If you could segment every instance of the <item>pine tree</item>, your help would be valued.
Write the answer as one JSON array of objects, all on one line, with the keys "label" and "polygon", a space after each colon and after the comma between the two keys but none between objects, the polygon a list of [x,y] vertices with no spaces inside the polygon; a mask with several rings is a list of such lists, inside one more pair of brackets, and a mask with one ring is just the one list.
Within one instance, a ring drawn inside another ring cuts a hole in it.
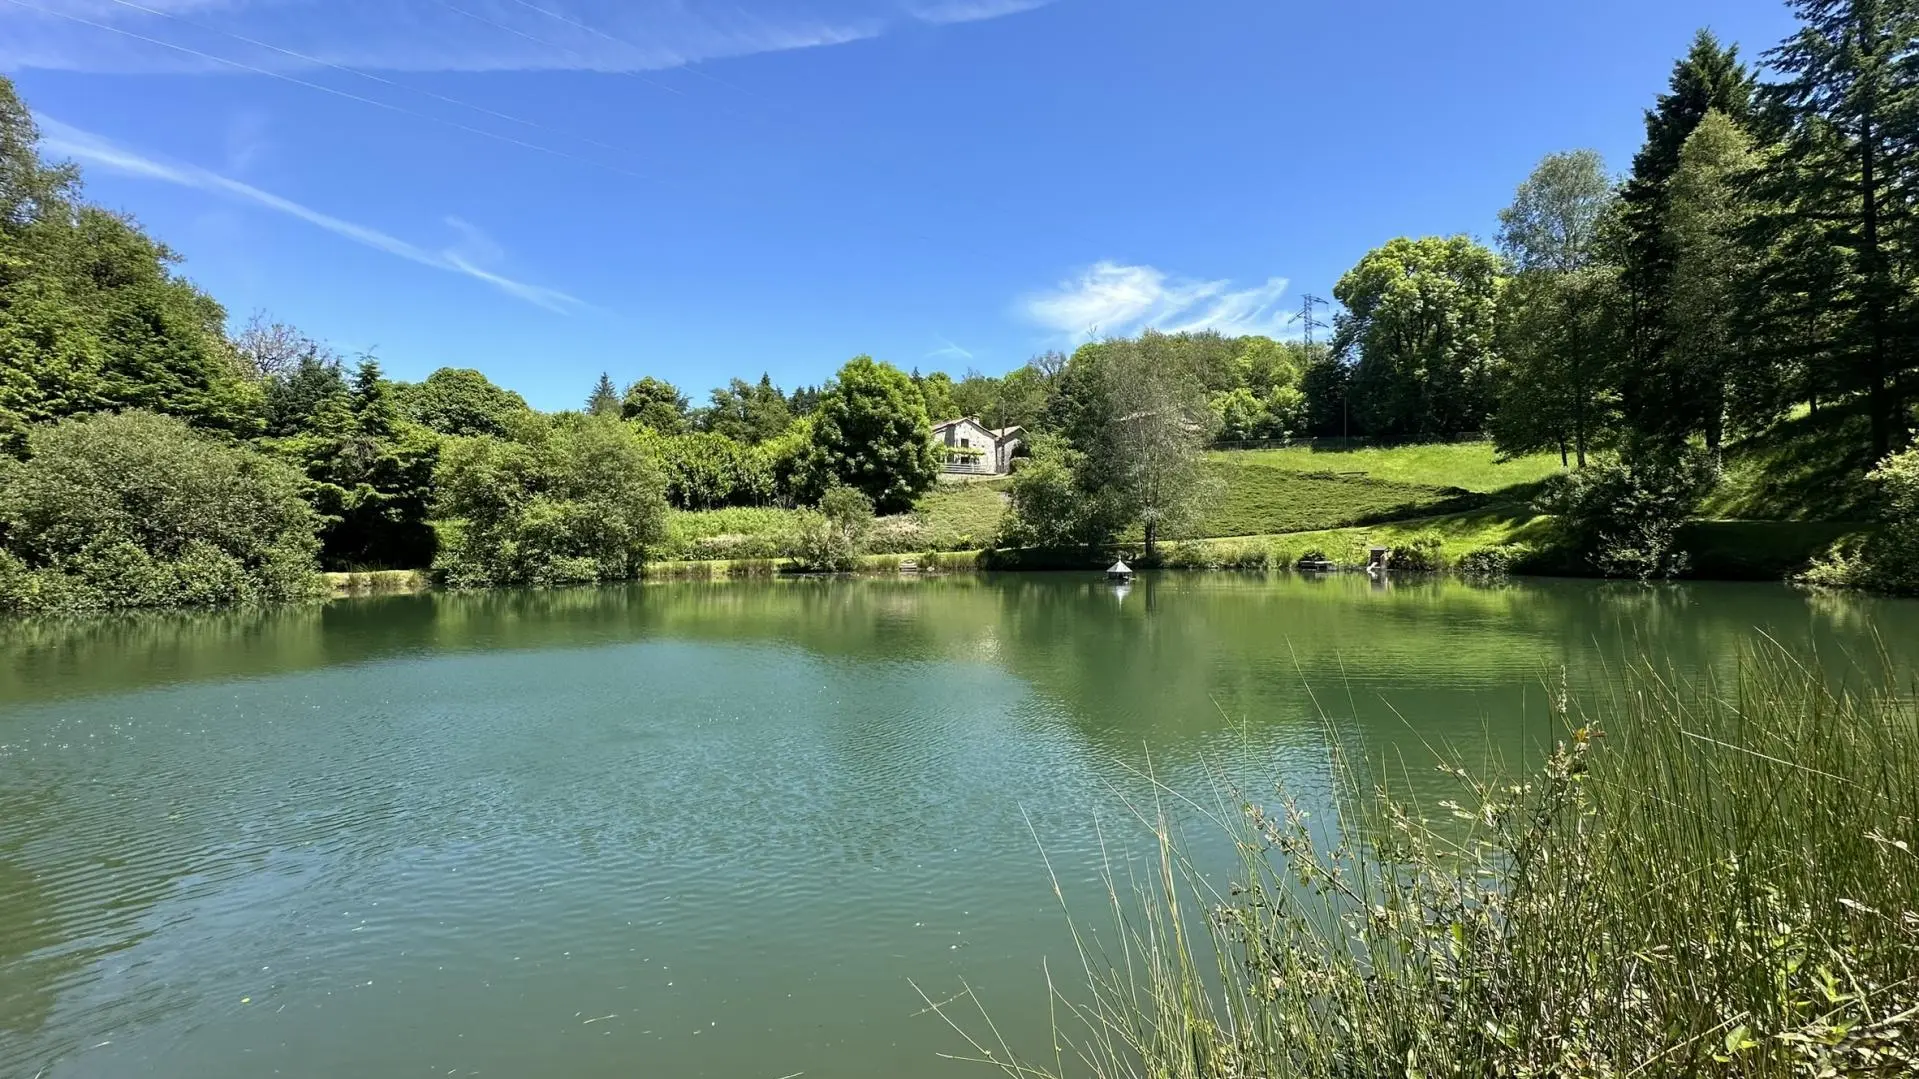
[{"label": "pine tree", "polygon": [[586,402],[585,411],[593,415],[619,417],[622,410],[622,398],[608,374],[603,372]]},{"label": "pine tree", "polygon": [[1802,30],[1768,55],[1770,65],[1788,77],[1768,92],[1791,124],[1770,217],[1777,226],[1775,247],[1787,246],[1833,275],[1825,300],[1831,316],[1820,339],[1807,342],[1809,362],[1829,369],[1830,381],[1843,392],[1863,393],[1871,426],[1871,450],[1876,459],[1904,440],[1910,376],[1919,364],[1911,275],[1919,247],[1919,219],[1911,202],[1919,168],[1919,0],[1793,0]]},{"label": "pine tree", "polygon": [[1664,410],[1680,398],[1676,373],[1667,365],[1671,321],[1667,313],[1674,259],[1666,222],[1670,204],[1670,187],[1686,143],[1705,116],[1715,109],[1742,127],[1754,123],[1755,77],[1738,58],[1737,46],[1722,46],[1710,31],[1701,30],[1687,55],[1676,64],[1668,91],[1645,116],[1646,142],[1636,156],[1621,197],[1624,204],[1623,283],[1630,307],[1631,327],[1630,366],[1623,372],[1622,387],[1630,424],[1642,430],[1669,430],[1674,424]]},{"label": "pine tree", "polygon": [[1738,334],[1734,313],[1747,257],[1741,229],[1748,212],[1744,184],[1757,165],[1750,138],[1726,116],[1713,110],[1702,120],[1686,143],[1670,186],[1666,246],[1674,258],[1666,304],[1669,365],[1682,392],[1671,405],[1676,428],[1685,434],[1699,433],[1715,455],[1722,447],[1729,421],[1741,427],[1755,427],[1773,418],[1767,394],[1753,388],[1763,381]]}]

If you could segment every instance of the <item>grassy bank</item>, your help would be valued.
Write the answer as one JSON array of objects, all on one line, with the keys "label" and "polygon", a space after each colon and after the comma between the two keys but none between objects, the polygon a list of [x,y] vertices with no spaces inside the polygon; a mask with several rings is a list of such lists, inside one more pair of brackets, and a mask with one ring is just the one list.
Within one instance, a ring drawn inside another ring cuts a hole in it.
[{"label": "grassy bank", "polygon": [[1077,985],[1055,984],[1058,1055],[1024,1064],[981,1023],[940,1006],[983,1059],[1014,1076],[1092,1075],[1100,1077],[1617,1076],[1678,1077],[1907,1076],[1919,1061],[1919,718],[1909,697],[1841,694],[1792,658],[1768,651],[1723,685],[1646,666],[1619,673],[1610,697],[1559,706],[1563,740],[1542,769],[1518,783],[1472,773],[1448,756],[1436,762],[1459,780],[1456,798],[1427,805],[1404,804],[1345,765],[1337,812],[1322,821],[1288,798],[1247,800],[1237,814],[1205,808],[1238,800],[1202,798],[1188,806],[1235,839],[1244,861],[1229,883],[1195,866],[1169,813],[1146,813],[1156,858],[1110,871],[1097,933],[1075,894],[1061,892],[1081,945]]},{"label": "grassy bank", "polygon": [[429,591],[435,586],[431,572],[424,570],[372,570],[374,571],[334,572],[322,574],[327,587],[334,596],[396,594]]}]

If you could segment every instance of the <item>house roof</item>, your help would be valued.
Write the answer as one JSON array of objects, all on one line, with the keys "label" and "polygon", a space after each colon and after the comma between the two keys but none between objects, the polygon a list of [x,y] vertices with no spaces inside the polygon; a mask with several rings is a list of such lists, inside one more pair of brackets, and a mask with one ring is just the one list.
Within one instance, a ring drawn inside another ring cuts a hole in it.
[{"label": "house roof", "polygon": [[970,423],[984,431],[998,441],[1003,441],[1008,437],[1025,435],[1024,427],[1017,425],[997,430],[986,428],[977,416],[966,416],[932,424],[932,431],[938,431],[965,423]]}]

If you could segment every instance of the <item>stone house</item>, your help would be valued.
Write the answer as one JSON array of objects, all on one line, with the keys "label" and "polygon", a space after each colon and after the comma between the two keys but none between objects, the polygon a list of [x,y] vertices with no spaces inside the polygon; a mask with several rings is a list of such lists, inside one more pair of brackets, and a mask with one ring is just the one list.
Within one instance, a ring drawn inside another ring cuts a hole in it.
[{"label": "stone house", "polygon": [[933,440],[943,453],[942,463],[944,472],[957,475],[1004,475],[1010,472],[1013,458],[1024,444],[1025,433],[1023,427],[1017,426],[995,430],[987,428],[974,416],[934,424]]}]

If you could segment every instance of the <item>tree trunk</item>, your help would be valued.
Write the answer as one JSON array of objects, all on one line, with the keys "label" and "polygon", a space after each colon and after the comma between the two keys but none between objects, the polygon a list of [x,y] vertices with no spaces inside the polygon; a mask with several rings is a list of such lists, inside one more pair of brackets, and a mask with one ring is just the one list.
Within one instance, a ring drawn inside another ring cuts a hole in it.
[{"label": "tree trunk", "polygon": [[[1866,312],[1870,342],[1867,381],[1873,455],[1876,461],[1883,457],[1893,441],[1894,409],[1887,378],[1887,349],[1886,302],[1889,271],[1880,238],[1880,194],[1877,189],[1879,162],[1877,152],[1876,102],[1869,94],[1860,112],[1862,258],[1866,275]],[[1876,37],[1869,26],[1859,26],[1861,40],[1868,41]]]},{"label": "tree trunk", "polygon": [[1149,563],[1155,562],[1157,553],[1157,521],[1148,520],[1144,525],[1144,560]]}]

